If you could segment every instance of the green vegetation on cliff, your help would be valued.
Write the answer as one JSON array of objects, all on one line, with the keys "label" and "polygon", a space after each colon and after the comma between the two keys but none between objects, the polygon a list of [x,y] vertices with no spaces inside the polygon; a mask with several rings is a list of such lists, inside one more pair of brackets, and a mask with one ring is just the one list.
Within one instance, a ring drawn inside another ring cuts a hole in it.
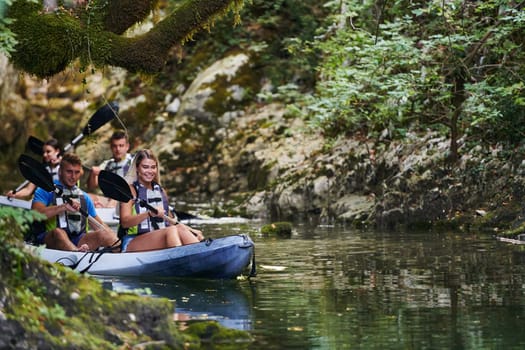
[{"label": "green vegetation on cliff", "polygon": [[64,349],[109,349],[128,348],[141,343],[144,348],[198,349],[205,343],[219,349],[235,344],[235,348],[242,348],[250,342],[248,333],[223,328],[212,322],[205,322],[191,327],[183,333],[178,330],[173,318],[174,305],[167,299],[144,297],[133,294],[121,294],[104,289],[99,282],[89,277],[74,272],[65,267],[41,261],[32,255],[25,249],[21,235],[35,216],[34,212],[8,208],[0,208],[0,296],[0,348],[22,348],[32,349],[41,348]]},{"label": "green vegetation on cliff", "polygon": [[322,128],[328,136],[363,134],[373,138],[386,137],[404,138],[408,129],[415,128],[420,130],[435,129],[450,137],[450,160],[457,160],[460,139],[464,137],[472,144],[518,143],[525,133],[525,92],[522,78],[525,72],[523,45],[525,36],[524,29],[523,2],[507,1],[492,1],[474,2],[456,1],[438,2],[386,1],[379,7],[376,1],[347,1],[327,3],[333,13],[325,28],[319,28],[319,36],[312,42],[303,42],[296,50],[299,55],[322,54],[322,60],[317,69],[320,77],[314,94],[303,99],[303,107],[314,126]]}]

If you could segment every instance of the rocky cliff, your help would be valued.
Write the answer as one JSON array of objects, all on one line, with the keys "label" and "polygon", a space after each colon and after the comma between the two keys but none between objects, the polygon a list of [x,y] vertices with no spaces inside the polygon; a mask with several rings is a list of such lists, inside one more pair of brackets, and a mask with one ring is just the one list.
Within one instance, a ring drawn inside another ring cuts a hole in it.
[{"label": "rocky cliff", "polygon": [[[2,139],[4,149],[20,149],[21,140],[36,129],[35,125],[45,125],[52,135],[53,130],[66,139],[88,117],[94,106],[108,100],[119,100],[121,107],[120,120],[101,130],[76,150],[88,164],[96,164],[108,155],[107,141],[112,128],[125,127],[130,131],[135,149],[148,147],[157,152],[162,162],[164,183],[172,195],[191,201],[212,202],[212,212],[236,214],[271,219],[302,219],[329,223],[342,222],[360,226],[391,228],[402,226],[421,227],[442,224],[468,228],[480,221],[484,226],[507,227],[520,221],[525,148],[521,144],[511,151],[498,146],[488,149],[463,143],[458,164],[445,163],[449,140],[431,131],[410,131],[403,140],[391,140],[386,130],[378,139],[367,139],[358,134],[330,141],[308,126],[305,121],[293,115],[285,103],[260,99],[257,93],[271,89],[263,78],[252,71],[255,64],[250,52],[235,52],[202,69],[189,86],[180,85],[153,96],[146,83],[119,71],[90,75],[87,84],[80,84],[83,78],[72,71],[51,81],[35,81],[27,77],[15,83],[17,75],[4,70],[2,96],[13,96],[8,99],[2,98],[2,117],[8,125],[19,125],[16,141],[7,137]],[[40,116],[26,113],[26,109],[39,112]],[[11,170],[3,167],[4,179]]]}]

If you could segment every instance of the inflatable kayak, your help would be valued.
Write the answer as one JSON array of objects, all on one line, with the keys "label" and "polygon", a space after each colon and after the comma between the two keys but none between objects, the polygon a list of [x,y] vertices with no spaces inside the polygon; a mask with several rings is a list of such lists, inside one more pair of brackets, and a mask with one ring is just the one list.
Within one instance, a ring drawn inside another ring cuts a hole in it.
[{"label": "inflatable kayak", "polygon": [[93,275],[108,276],[122,276],[166,278],[171,277],[184,277],[218,279],[233,279],[242,274],[252,264],[250,275],[255,276],[254,255],[254,244],[248,235],[241,234],[212,239],[207,239],[201,242],[177,247],[151,251],[118,253],[106,252],[77,252],[56,250],[43,247],[30,246],[34,254],[52,263],[59,263],[80,272],[86,272]]}]

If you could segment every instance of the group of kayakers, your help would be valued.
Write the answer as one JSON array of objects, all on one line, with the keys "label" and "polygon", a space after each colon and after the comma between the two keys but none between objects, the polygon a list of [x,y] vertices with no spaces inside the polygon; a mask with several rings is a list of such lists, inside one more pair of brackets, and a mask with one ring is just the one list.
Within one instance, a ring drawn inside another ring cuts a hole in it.
[{"label": "group of kayakers", "polygon": [[[87,186],[89,191],[98,187],[98,176],[101,170],[112,172],[125,178],[134,197],[152,204],[157,210],[155,212],[132,201],[118,203],[120,222],[119,232],[124,232],[121,238],[121,252],[127,252],[169,248],[198,242],[203,239],[202,233],[181,223],[172,224],[165,217],[172,217],[166,192],[161,186],[158,160],[151,150],[139,150],[134,156],[129,153],[130,146],[127,132],[117,129],[110,138],[110,146],[113,157],[90,170]],[[90,195],[79,188],[79,182],[83,172],[82,162],[76,154],[69,152],[62,154],[60,146],[55,139],[50,139],[43,145],[43,159],[48,171],[52,174],[56,186],[62,190],[61,196],[30,184],[16,193],[8,192],[6,196],[19,198],[29,196],[34,192],[31,207],[45,215],[47,219],[44,226],[34,232],[37,244],[45,244],[48,248],[75,251],[88,251],[103,247],[113,246],[120,240],[116,233],[103,222],[96,212],[96,205]],[[86,218],[81,212],[89,214]]]}]

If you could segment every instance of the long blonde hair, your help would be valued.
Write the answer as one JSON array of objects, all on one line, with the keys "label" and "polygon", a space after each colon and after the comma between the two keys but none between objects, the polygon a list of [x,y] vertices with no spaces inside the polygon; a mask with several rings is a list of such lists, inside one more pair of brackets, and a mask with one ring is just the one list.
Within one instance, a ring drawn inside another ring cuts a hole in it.
[{"label": "long blonde hair", "polygon": [[157,168],[156,174],[153,181],[160,185],[160,168],[158,160],[151,150],[147,149],[144,149],[137,152],[134,157],[125,178],[128,183],[131,184],[138,180],[137,166],[145,159],[150,159],[155,161]]}]

